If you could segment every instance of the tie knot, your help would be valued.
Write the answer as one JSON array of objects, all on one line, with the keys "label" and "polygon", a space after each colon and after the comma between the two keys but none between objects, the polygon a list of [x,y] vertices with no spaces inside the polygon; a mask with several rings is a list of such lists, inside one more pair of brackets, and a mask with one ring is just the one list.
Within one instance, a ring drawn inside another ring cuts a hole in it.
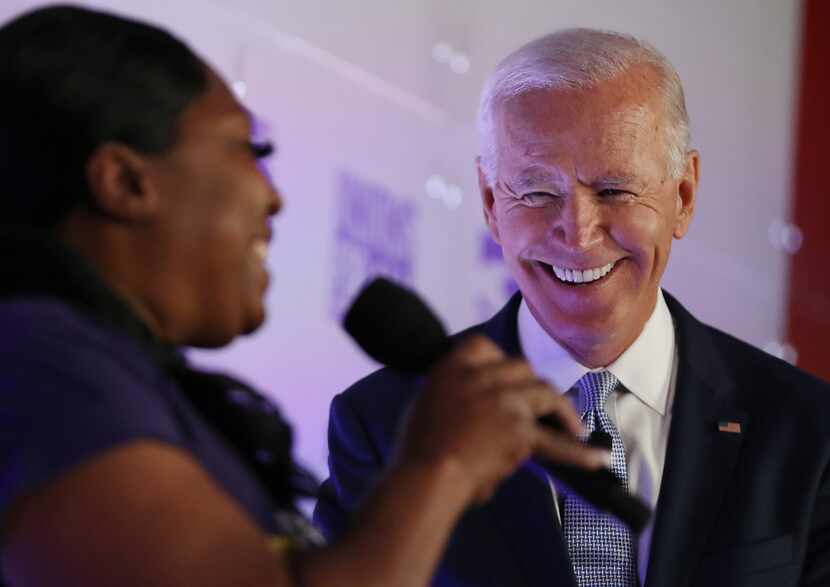
[{"label": "tie knot", "polygon": [[607,401],[612,391],[617,387],[618,380],[610,371],[600,371],[598,372],[589,372],[579,379],[577,383],[583,397],[585,413],[592,412],[604,412]]}]

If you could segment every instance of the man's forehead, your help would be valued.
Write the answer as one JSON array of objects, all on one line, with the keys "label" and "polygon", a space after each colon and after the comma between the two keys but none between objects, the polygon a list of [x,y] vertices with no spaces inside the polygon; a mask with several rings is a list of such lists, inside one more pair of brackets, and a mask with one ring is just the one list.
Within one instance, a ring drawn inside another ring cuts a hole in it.
[{"label": "man's forehead", "polygon": [[657,121],[657,116],[652,106],[645,103],[631,103],[603,104],[588,100],[584,106],[577,104],[561,104],[562,108],[539,108],[535,110],[524,108],[511,108],[509,104],[505,105],[498,116],[498,139],[523,148],[529,156],[565,135],[592,135],[598,139],[603,138],[607,140],[652,134]]},{"label": "man's forehead", "polygon": [[591,179],[601,178],[607,184],[623,184],[636,176],[640,166],[638,162],[645,151],[653,152],[653,148],[663,142],[659,138],[660,121],[651,105],[622,97],[618,101],[612,96],[592,96],[587,91],[577,93],[556,91],[537,93],[522,103],[516,102],[514,109],[509,106],[502,111],[495,136],[500,172],[503,179],[518,187],[559,182],[579,174],[580,178]]}]

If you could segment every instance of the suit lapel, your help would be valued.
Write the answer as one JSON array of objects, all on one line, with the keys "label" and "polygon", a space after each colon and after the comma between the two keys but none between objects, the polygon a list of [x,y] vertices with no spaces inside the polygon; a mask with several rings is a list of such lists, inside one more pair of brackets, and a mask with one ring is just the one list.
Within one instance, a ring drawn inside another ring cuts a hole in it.
[{"label": "suit lapel", "polygon": [[[564,587],[576,587],[562,532],[556,518],[552,495],[547,479],[542,477],[526,465],[504,482],[486,507],[519,566],[528,586],[548,585],[556,581]],[[483,331],[510,356],[521,356],[517,327],[517,315],[521,297],[517,292],[500,312],[484,325]],[[561,583],[564,577],[569,577],[569,583]]]},{"label": "suit lapel", "polygon": [[521,356],[521,349],[518,334],[518,311],[522,299],[521,294],[517,292],[511,298],[503,308],[489,320],[479,326],[483,332],[497,344],[508,356]]},{"label": "suit lapel", "polygon": [[[528,586],[546,586],[554,583],[563,587],[576,587],[563,535],[555,516],[552,495],[547,481],[525,467],[509,478],[499,489],[486,508],[494,515],[495,523],[517,562]],[[563,582],[566,576],[569,582]]]},{"label": "suit lapel", "polygon": [[689,314],[671,296],[665,295],[676,325],[679,365],[665,465],[658,502],[646,583],[647,587],[680,586],[690,584],[705,547],[707,537],[719,512],[724,490],[728,487],[748,422],[746,414],[735,401],[734,384],[721,358],[715,353],[706,329]]}]

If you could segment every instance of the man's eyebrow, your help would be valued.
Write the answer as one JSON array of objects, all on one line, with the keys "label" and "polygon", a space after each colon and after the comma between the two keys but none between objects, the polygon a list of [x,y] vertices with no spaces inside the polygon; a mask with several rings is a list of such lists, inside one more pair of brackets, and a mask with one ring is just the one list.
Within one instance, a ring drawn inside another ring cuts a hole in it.
[{"label": "man's eyebrow", "polygon": [[557,174],[554,173],[544,168],[535,166],[523,170],[515,175],[512,179],[510,183],[518,188],[529,188],[537,186],[541,184],[546,184],[557,183]]},{"label": "man's eyebrow", "polygon": [[632,185],[640,185],[640,180],[635,175],[624,173],[613,173],[611,174],[603,175],[596,178],[589,184],[594,187],[599,186],[609,186]]},{"label": "man's eyebrow", "polygon": [[[546,168],[538,166],[532,166],[520,171],[503,183],[519,191],[534,188],[540,186],[557,186],[563,181],[557,173]],[[602,187],[631,186],[640,186],[643,181],[635,174],[623,171],[611,171],[593,178],[580,178],[581,184],[594,188]]]}]

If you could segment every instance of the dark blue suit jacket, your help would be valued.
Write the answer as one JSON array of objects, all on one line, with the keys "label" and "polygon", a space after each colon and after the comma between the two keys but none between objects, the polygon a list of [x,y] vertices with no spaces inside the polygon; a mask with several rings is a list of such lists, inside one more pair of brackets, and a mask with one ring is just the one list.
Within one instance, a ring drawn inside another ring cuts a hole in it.
[{"label": "dark blue suit jacket", "polygon": [[[646,587],[830,585],[830,385],[695,319],[673,297],[665,296],[676,325],[679,356],[677,384],[665,466],[657,507]],[[435,575],[434,586],[575,586],[562,532],[556,520],[548,482],[525,466],[505,481],[488,504],[467,510],[457,525]],[[329,433],[331,477],[324,483],[314,520],[333,538],[347,526],[349,517],[389,459],[398,422],[407,404],[416,396],[423,380],[383,369],[359,381],[332,401]],[[518,294],[492,319],[467,331],[486,333],[510,355],[520,355],[516,317],[520,299]],[[718,422],[740,422],[741,434],[718,431]]]}]

